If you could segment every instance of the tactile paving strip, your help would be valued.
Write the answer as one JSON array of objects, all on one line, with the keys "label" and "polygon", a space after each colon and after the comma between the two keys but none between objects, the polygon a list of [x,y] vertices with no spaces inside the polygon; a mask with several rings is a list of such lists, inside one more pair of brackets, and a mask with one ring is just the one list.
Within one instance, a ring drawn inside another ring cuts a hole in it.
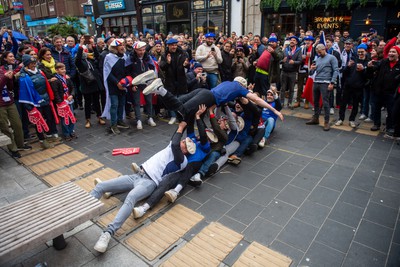
[{"label": "tactile paving strip", "polygon": [[122,174],[110,168],[105,168],[88,176],[77,181],[75,181],[76,184],[86,191],[89,192],[94,188],[94,180],[95,178],[99,178],[103,181],[104,181],[119,177]]},{"label": "tactile paving strip", "polygon": [[30,154],[20,158],[19,161],[24,164],[28,166],[35,164],[40,162],[57,156],[72,150],[72,148],[64,144],[60,144],[62,145],[55,146],[54,148],[41,151],[36,153]]},{"label": "tactile paving strip", "polygon": [[48,160],[44,162],[31,166],[30,167],[33,172],[40,176],[50,172],[62,169],[79,161],[87,157],[87,156],[78,151],[73,151],[71,152],[51,160]]},{"label": "tactile paving strip", "polygon": [[177,205],[148,226],[142,229],[124,241],[128,246],[137,251],[147,259],[151,261],[153,260],[177,241],[195,225],[203,219],[203,216],[181,205]]},{"label": "tactile paving strip", "polygon": [[160,266],[218,266],[222,261],[233,249],[239,243],[243,236],[224,226],[219,223],[214,222],[206,227],[189,242],[174,254],[165,262]]},{"label": "tactile paving strip", "polygon": [[360,133],[358,134],[363,134],[373,136],[378,136],[380,132],[378,131],[372,131],[368,129],[358,129],[354,132]]},{"label": "tactile paving strip", "polygon": [[78,178],[87,173],[89,173],[93,171],[102,167],[103,167],[103,164],[102,164],[97,161],[92,159],[89,159],[85,161],[68,168],[55,172],[44,177],[42,178],[48,183],[53,186]]},{"label": "tactile paving strip", "polygon": [[241,255],[238,259],[234,264],[233,267],[245,267],[249,266],[260,267],[289,267],[292,261],[290,258],[268,248],[254,241]]},{"label": "tactile paving strip", "polygon": [[[144,221],[149,217],[157,213],[168,205],[168,202],[164,197],[157,205],[150,210],[146,212],[144,216],[138,219],[134,219],[132,214],[125,222],[115,235],[119,237],[126,233],[126,232],[130,232],[139,226]],[[111,212],[106,214],[100,218],[97,222],[99,224],[104,227],[105,227],[113,221],[118,211],[118,209],[116,209]],[[140,206],[140,203],[136,204]]]}]

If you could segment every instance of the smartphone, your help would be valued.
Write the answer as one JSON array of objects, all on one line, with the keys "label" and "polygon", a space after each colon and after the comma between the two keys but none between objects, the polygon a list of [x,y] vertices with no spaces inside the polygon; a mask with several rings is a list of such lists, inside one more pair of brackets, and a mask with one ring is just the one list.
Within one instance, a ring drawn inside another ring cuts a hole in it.
[{"label": "smartphone", "polygon": [[212,46],[211,51],[213,51],[214,53],[215,49],[214,46],[213,48]]},{"label": "smartphone", "polygon": [[89,35],[84,35],[84,44],[90,44],[90,42],[91,36]]}]

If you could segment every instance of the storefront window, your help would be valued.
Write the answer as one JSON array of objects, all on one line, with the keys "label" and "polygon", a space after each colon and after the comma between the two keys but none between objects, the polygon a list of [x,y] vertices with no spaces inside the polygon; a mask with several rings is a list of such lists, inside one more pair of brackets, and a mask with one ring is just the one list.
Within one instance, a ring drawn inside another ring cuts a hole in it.
[{"label": "storefront window", "polygon": [[165,13],[165,10],[164,5],[160,4],[162,5],[155,5],[154,8],[154,13],[158,14],[161,13]]},{"label": "storefront window", "polygon": [[225,13],[224,11],[210,11],[208,12],[197,12],[192,14],[193,25],[194,33],[197,34],[200,32],[206,33],[207,32],[215,32],[215,33],[224,29],[224,25]]},{"label": "storefront window", "polygon": [[154,26],[155,32],[160,33],[166,33],[167,29],[166,24],[166,16],[164,15],[155,15],[154,18]]}]

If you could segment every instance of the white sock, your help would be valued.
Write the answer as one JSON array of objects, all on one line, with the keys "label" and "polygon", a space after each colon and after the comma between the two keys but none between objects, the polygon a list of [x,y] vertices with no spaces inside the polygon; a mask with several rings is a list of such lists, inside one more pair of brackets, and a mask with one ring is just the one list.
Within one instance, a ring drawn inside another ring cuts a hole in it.
[{"label": "white sock", "polygon": [[165,88],[161,86],[160,88],[159,86],[159,90],[158,88],[159,93],[161,96],[165,96],[167,93],[168,92],[166,88],[165,90]]},{"label": "white sock", "polygon": [[183,187],[181,186],[183,185],[178,184],[174,190],[178,193],[181,191]]},{"label": "white sock", "polygon": [[150,208],[149,204],[148,203],[144,203],[146,204],[142,205],[142,207],[144,210],[145,211],[149,210]]}]

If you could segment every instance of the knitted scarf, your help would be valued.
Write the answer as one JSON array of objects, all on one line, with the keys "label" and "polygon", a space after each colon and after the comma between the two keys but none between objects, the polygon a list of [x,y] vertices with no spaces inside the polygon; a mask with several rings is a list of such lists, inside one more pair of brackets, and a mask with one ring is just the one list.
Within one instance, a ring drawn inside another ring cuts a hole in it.
[{"label": "knitted scarf", "polygon": [[51,73],[54,74],[56,73],[55,66],[56,63],[53,57],[52,57],[50,61],[51,62],[45,61],[47,60],[42,60],[41,62],[46,68],[50,69]]}]

